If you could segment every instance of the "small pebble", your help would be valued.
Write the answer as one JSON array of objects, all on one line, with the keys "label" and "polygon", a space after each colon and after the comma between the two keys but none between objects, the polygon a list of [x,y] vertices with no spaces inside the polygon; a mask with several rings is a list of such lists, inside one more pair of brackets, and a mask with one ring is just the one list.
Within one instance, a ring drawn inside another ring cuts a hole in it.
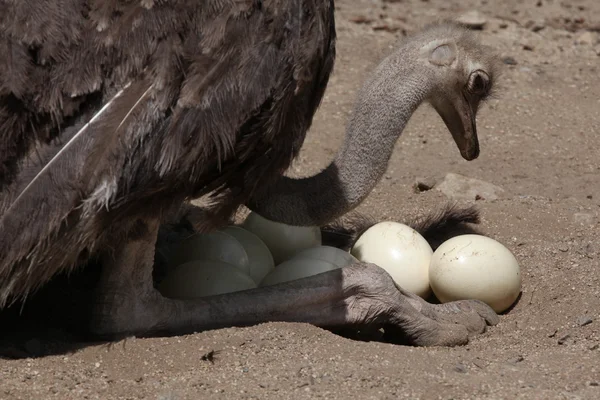
[{"label": "small pebble", "polygon": [[502,59],[502,60],[504,64],[509,65],[517,65],[518,63],[516,59],[510,56],[507,56]]},{"label": "small pebble", "polygon": [[414,191],[418,193],[427,191],[431,190],[434,186],[435,185],[435,181],[431,178],[429,178],[417,177],[413,185]]},{"label": "small pebble", "polygon": [[558,340],[558,344],[561,345],[565,344],[567,340],[571,337],[570,334],[567,334],[565,335]]},{"label": "small pebble", "polygon": [[593,258],[596,252],[596,247],[593,243],[589,243],[585,246],[584,251],[585,255],[589,257],[589,258]]},{"label": "small pebble", "polygon": [[483,28],[487,22],[487,20],[482,14],[475,10],[466,13],[457,18],[457,21],[462,24],[471,29],[477,29],[479,30]]},{"label": "small pebble", "polygon": [[582,327],[590,324],[593,322],[593,321],[594,320],[587,316],[580,316],[576,321],[578,325]]},{"label": "small pebble", "polygon": [[546,24],[544,20],[540,20],[536,21],[530,20],[524,26],[534,32],[538,32],[546,28]]},{"label": "small pebble", "polygon": [[596,43],[597,39],[594,33],[590,31],[586,31],[580,35],[576,38],[575,43],[579,45],[592,45]]},{"label": "small pebble", "polygon": [[454,368],[455,371],[461,373],[466,373],[467,371],[467,367],[462,364],[456,364]]},{"label": "small pebble", "polygon": [[509,363],[515,364],[519,363],[523,361],[524,361],[524,357],[521,355],[518,356],[508,361],[511,362]]}]

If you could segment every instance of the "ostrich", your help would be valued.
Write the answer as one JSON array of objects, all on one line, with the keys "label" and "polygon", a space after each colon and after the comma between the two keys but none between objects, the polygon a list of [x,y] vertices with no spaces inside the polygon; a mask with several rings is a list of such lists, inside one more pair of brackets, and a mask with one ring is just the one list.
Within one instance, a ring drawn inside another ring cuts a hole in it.
[{"label": "ostrich", "polygon": [[394,285],[391,277],[376,265],[360,263],[342,269],[275,286],[193,300],[164,299],[152,285],[154,253],[160,226],[177,214],[186,200],[203,197],[209,201],[205,208],[196,210],[195,228],[200,232],[220,228],[243,205],[270,219],[288,224],[324,226],[353,209],[366,197],[384,173],[395,143],[412,113],[423,101],[431,104],[443,119],[464,159],[473,160],[480,154],[475,123],[478,106],[490,95],[497,72],[497,59],[478,42],[471,32],[451,22],[434,24],[404,41],[380,63],[361,90],[340,151],[328,167],[311,178],[293,179],[282,176],[301,146],[324,93],[335,59],[334,0],[207,0],[203,1],[109,0],[44,0],[4,3],[0,16],[0,84],[0,309],[25,300],[59,274],[69,273],[95,259],[101,264],[89,328],[97,336],[176,334],[214,328],[271,321],[305,322],[324,327],[385,326],[415,345],[460,345],[499,319],[484,303],[469,300],[440,305],[430,304]]}]

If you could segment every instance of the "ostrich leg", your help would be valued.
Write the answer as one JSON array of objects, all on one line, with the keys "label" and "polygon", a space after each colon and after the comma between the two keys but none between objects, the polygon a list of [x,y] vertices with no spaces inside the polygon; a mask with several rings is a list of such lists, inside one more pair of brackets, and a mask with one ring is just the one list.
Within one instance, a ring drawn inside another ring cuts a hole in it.
[{"label": "ostrich leg", "polygon": [[153,287],[152,274],[154,247],[158,230],[158,221],[145,221],[137,231],[137,235],[121,245],[105,263],[92,325],[92,332],[101,336],[176,334],[232,326],[242,326],[271,321],[304,322],[327,328],[346,327],[390,327],[408,343],[418,345],[458,345],[466,343],[470,332],[482,332],[487,324],[495,324],[499,318],[480,302],[466,301],[434,306],[396,287],[390,276],[382,269],[372,264],[359,263],[337,270],[274,286],[191,300],[179,300],[162,297]]}]

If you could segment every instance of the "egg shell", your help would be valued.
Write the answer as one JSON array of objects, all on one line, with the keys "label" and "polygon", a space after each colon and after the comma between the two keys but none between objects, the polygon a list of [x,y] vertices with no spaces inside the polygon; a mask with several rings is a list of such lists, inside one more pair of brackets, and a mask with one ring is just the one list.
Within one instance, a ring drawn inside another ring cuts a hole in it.
[{"label": "egg shell", "polygon": [[429,282],[429,266],[433,252],[428,242],[416,231],[407,225],[391,221],[385,221],[374,225],[361,235],[351,250],[352,255],[361,261],[375,264],[387,271],[397,285],[423,298],[429,297],[431,293]]},{"label": "egg shell", "polygon": [[358,260],[348,252],[331,246],[318,246],[301,251],[295,255],[292,259],[300,259],[304,258],[321,260],[329,262],[341,268],[354,263],[358,262]]},{"label": "egg shell", "polygon": [[450,239],[439,246],[433,254],[430,269],[430,284],[435,295],[443,303],[457,300],[470,299],[477,299],[483,301],[498,313],[502,312],[509,308],[518,297],[521,290],[521,276],[519,264],[513,254],[502,244],[490,238],[479,235],[462,235]]},{"label": "egg shell", "polygon": [[252,211],[243,223],[242,227],[258,236],[268,247],[274,259],[276,265],[292,257],[301,250],[321,245],[321,232],[319,227],[315,227],[293,226],[269,220]]},{"label": "egg shell", "polygon": [[300,258],[298,259],[291,259],[276,266],[274,270],[267,275],[260,284],[260,286],[268,286],[299,279],[329,271],[339,269],[339,267],[327,261],[317,259],[305,258]]},{"label": "egg shell", "polygon": [[166,297],[184,299],[190,299],[234,292],[256,288],[257,286],[252,278],[233,265],[218,261],[208,260],[197,260],[182,264],[169,271],[166,277],[159,285],[159,291]]},{"label": "egg shell", "polygon": [[273,257],[270,251],[266,245],[258,236],[251,232],[238,226],[229,226],[221,230],[224,232],[236,238],[243,246],[249,258],[249,275],[255,282],[260,283],[265,276],[274,269],[275,265]]},{"label": "egg shell", "polygon": [[234,237],[227,233],[217,231],[205,234],[197,234],[176,245],[170,253],[171,257],[168,265],[175,266],[191,261],[198,260],[208,260],[219,261],[230,264],[238,268],[246,274],[250,274],[250,266],[249,258],[243,245]]}]

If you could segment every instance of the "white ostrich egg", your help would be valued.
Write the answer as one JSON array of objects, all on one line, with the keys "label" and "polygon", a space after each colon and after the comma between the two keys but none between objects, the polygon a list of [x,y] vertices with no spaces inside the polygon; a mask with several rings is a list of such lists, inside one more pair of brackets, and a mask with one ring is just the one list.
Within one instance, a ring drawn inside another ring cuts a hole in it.
[{"label": "white ostrich egg", "polygon": [[513,254],[502,244],[490,238],[479,235],[470,234],[453,237],[440,245],[433,254],[429,273],[432,290],[438,299],[443,303],[457,300],[470,299],[477,299],[483,301],[498,313],[503,312],[512,305],[519,295],[521,288],[521,277],[519,264]]},{"label": "white ostrich egg", "polygon": [[358,262],[358,260],[348,252],[332,246],[318,246],[301,251],[295,255],[292,259],[315,259],[327,261],[341,268],[354,263]]},{"label": "white ostrich egg", "polygon": [[256,288],[257,286],[253,279],[238,268],[232,265],[220,261],[208,260],[196,260],[178,266],[169,272],[163,281],[159,284],[159,291],[166,297],[184,299],[190,299],[246,290]]},{"label": "white ostrich egg", "polygon": [[251,212],[243,223],[242,227],[258,236],[268,247],[272,255],[276,265],[292,257],[301,250],[321,245],[321,232],[319,227],[315,227],[293,226],[269,220],[261,216],[254,212]]},{"label": "white ostrich egg", "polygon": [[224,232],[236,238],[242,245],[246,251],[249,259],[249,272],[250,276],[255,282],[260,283],[262,280],[275,266],[273,257],[270,251],[266,245],[258,236],[251,232],[238,226],[229,226],[221,230]]},{"label": "white ostrich egg", "polygon": [[170,250],[171,258],[168,265],[175,266],[191,261],[198,260],[208,260],[219,261],[230,264],[238,268],[246,274],[250,273],[250,264],[248,255],[243,245],[234,237],[227,233],[216,231],[211,233],[201,234],[197,234],[176,245],[171,252]]},{"label": "white ostrich egg", "polygon": [[294,258],[277,265],[263,280],[260,284],[260,286],[268,286],[291,281],[333,270],[338,269],[339,267],[327,261],[309,258]]},{"label": "white ostrich egg", "polygon": [[361,235],[351,250],[351,254],[361,261],[375,264],[387,271],[398,286],[423,298],[427,298],[431,292],[429,284],[429,266],[433,252],[429,244],[419,233],[409,226],[397,222],[387,221],[378,223],[370,228]]}]

